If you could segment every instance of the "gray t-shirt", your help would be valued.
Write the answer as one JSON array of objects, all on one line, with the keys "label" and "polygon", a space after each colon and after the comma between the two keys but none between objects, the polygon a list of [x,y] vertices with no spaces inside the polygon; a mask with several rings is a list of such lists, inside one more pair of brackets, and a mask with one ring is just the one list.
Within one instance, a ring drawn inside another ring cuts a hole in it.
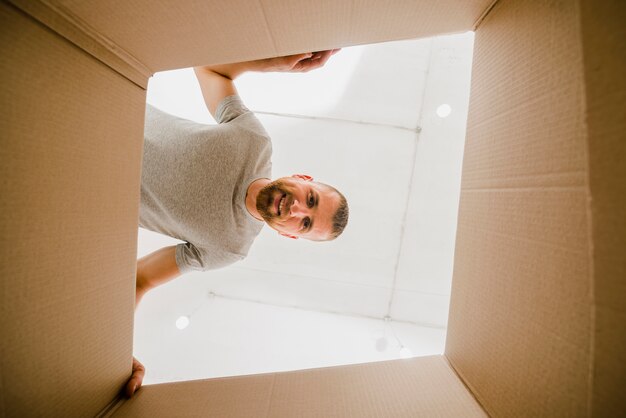
[{"label": "gray t-shirt", "polygon": [[257,178],[271,178],[271,140],[254,114],[245,107],[238,96],[229,96],[222,101],[215,112],[218,125],[204,125],[170,115],[148,105],[146,115],[139,223],[141,227],[185,241],[176,247],[176,262],[181,272],[219,268],[243,259],[264,223],[254,218],[245,208],[245,198],[248,186]]}]

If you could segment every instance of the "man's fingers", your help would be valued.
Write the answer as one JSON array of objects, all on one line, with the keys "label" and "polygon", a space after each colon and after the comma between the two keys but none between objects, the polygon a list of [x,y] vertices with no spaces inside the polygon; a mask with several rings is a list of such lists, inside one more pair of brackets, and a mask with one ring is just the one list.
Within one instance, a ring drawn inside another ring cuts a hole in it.
[{"label": "man's fingers", "polygon": [[305,71],[309,71],[315,69],[323,67],[330,58],[333,52],[329,51],[323,51],[318,53],[319,57],[315,60],[311,59],[312,60],[306,64],[308,64],[306,67]]},{"label": "man's fingers", "polygon": [[304,53],[302,54],[298,54],[287,57],[288,59],[288,63],[287,65],[292,68],[296,67],[297,66],[302,62],[312,58],[313,54],[311,53]]},{"label": "man's fingers", "polygon": [[321,57],[320,57],[319,61],[321,61],[321,66],[325,65],[325,64],[330,58],[333,54],[332,50],[330,51],[325,51],[323,52]]},{"label": "man's fingers", "polygon": [[325,65],[329,58],[341,49],[333,49],[331,50],[319,51],[307,53],[291,55],[283,58],[288,67],[290,72],[307,72],[311,70],[319,68]]},{"label": "man's fingers", "polygon": [[307,72],[324,66],[333,54],[333,50],[328,50],[326,51],[321,51],[314,53],[312,57],[301,61],[294,67],[294,71]]},{"label": "man's fingers", "polygon": [[131,398],[139,387],[141,386],[141,384],[138,379],[132,379],[127,382],[127,384],[125,388],[125,395],[129,398]]},{"label": "man's fingers", "polygon": [[334,49],[321,51],[314,52],[311,58],[313,60],[321,58],[328,54],[333,55],[342,50],[340,49],[342,48],[336,48],[338,49]]},{"label": "man's fingers", "polygon": [[132,397],[138,388],[139,389],[141,387],[143,379],[145,375],[145,368],[137,359],[133,358],[132,374],[125,388],[125,393],[128,398]]},{"label": "man's fingers", "polygon": [[302,60],[305,59],[311,58],[313,55],[313,53],[304,53],[302,54],[297,54],[293,56],[294,60],[295,61],[297,62]]}]

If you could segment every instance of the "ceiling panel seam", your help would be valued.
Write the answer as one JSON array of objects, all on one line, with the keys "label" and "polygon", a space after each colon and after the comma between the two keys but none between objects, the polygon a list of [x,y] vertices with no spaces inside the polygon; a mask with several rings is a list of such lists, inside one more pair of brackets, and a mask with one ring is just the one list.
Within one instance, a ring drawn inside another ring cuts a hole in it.
[{"label": "ceiling panel seam", "polygon": [[429,49],[428,63],[426,68],[424,85],[422,93],[422,101],[419,109],[418,122],[418,127],[415,134],[414,149],[412,161],[411,171],[408,188],[408,193],[403,217],[401,226],[400,237],[400,246],[399,244],[394,271],[393,278],[387,312],[387,316],[391,316],[391,312],[396,289],[401,252],[404,245],[404,240],[411,196],[415,171],[415,166],[417,158],[418,144],[422,123],[426,93],[432,60],[433,50],[433,41],[431,38]]},{"label": "ceiling panel seam", "polygon": [[[326,277],[322,277],[300,274],[283,272],[279,272],[258,268],[235,266],[231,268],[256,272],[265,273],[276,275],[279,274],[284,276],[288,276],[290,280],[294,278],[299,279],[308,279],[328,282],[361,287],[387,290],[388,286],[381,286],[369,284],[359,283],[342,280],[329,279]],[[449,297],[449,294],[445,293],[430,292],[400,288],[394,288],[393,290],[433,296],[442,296]]]},{"label": "ceiling panel seam", "polygon": [[[211,298],[218,298],[257,304],[281,308],[293,309],[310,312],[328,314],[365,319],[369,319],[379,321],[385,321],[387,317],[381,317],[351,312],[344,312],[329,310],[323,310],[310,308],[294,305],[272,303],[268,303],[263,301],[247,298],[226,295],[217,293],[210,291],[209,294]],[[446,327],[436,324],[416,321],[398,320],[388,317],[391,322],[406,324],[417,326],[438,329],[446,329]]]},{"label": "ceiling panel seam", "polygon": [[[387,290],[389,288],[386,286],[381,286],[351,282],[343,280],[339,280],[329,279],[325,277],[322,277],[291,273],[271,271],[258,268],[244,267],[239,266],[237,267],[233,267],[233,269],[239,269],[276,275],[278,274],[288,276],[291,278],[298,278],[318,280],[333,283],[338,283],[356,286],[373,288],[378,289],[383,289]],[[433,294],[435,293],[418,292],[418,293]]]},{"label": "ceiling panel seam", "polygon": [[252,110],[253,113],[274,116],[292,118],[328,121],[358,124],[383,127],[409,131],[415,133],[419,133],[421,129],[420,125],[414,128],[400,125],[389,124],[377,122],[372,122],[363,120],[318,116],[297,114],[278,112],[273,112],[257,110]]}]

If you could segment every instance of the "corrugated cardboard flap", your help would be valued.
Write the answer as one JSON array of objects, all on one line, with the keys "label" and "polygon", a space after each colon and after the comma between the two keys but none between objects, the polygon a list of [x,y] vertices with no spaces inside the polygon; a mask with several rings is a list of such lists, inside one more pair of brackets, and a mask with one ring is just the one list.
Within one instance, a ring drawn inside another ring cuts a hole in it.
[{"label": "corrugated cardboard flap", "polygon": [[111,400],[128,377],[131,365],[133,300],[143,116],[145,109],[145,91],[10,5],[2,2],[0,6],[1,49],[0,72],[1,85],[0,154],[0,329],[1,415],[13,417],[50,416],[93,416]]},{"label": "corrugated cardboard flap", "polygon": [[10,0],[15,4],[137,83],[147,76],[157,71],[217,63],[232,62],[390,40],[422,37],[470,30],[493,0],[476,0],[460,2],[453,0],[444,0],[437,3],[411,0],[395,1],[393,7],[373,0],[357,2],[346,0],[315,2],[307,1],[234,0],[227,2],[182,0],[174,2],[163,0],[98,1],[80,2],[65,0],[34,1],[22,0]]},{"label": "corrugated cardboard flap", "polygon": [[[624,390],[624,253],[625,142],[623,136],[624,82],[624,30],[624,3],[614,2],[594,19],[581,18],[579,3],[566,1],[499,1],[476,32],[471,103],[464,164],[446,356],[489,414],[496,416],[619,416],[626,408],[619,392]],[[580,41],[599,36],[609,45]],[[614,94],[606,104],[600,103],[610,91]],[[604,77],[597,74],[597,67],[603,67]]]},{"label": "corrugated cardboard flap", "polygon": [[593,415],[601,417],[626,415],[626,399],[623,395],[626,390],[626,136],[626,27],[626,3],[618,0],[600,2],[583,0],[581,6],[582,40],[585,73],[589,170],[591,225],[593,240],[593,257],[592,261],[594,278],[595,322],[593,354],[593,387],[590,395]]},{"label": "corrugated cardboard flap", "polygon": [[329,417],[333,416],[352,417],[431,417],[482,417],[486,416],[467,389],[462,384],[443,356],[432,356],[411,359],[269,374],[203,380],[147,386],[141,389],[131,401],[124,402],[113,414],[114,418],[131,417],[215,416],[242,417]]}]

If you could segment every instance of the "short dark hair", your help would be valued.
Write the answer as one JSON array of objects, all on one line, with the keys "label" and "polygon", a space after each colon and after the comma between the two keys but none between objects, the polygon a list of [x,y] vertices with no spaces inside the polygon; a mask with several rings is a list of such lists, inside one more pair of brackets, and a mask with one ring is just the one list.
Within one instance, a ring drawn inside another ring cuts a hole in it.
[{"label": "short dark hair", "polygon": [[343,194],[333,187],[329,185],[325,184],[325,186],[329,188],[335,192],[339,197],[339,205],[333,217],[332,222],[332,230],[327,240],[333,240],[342,234],[348,222],[349,214],[349,210],[346,198]]}]

